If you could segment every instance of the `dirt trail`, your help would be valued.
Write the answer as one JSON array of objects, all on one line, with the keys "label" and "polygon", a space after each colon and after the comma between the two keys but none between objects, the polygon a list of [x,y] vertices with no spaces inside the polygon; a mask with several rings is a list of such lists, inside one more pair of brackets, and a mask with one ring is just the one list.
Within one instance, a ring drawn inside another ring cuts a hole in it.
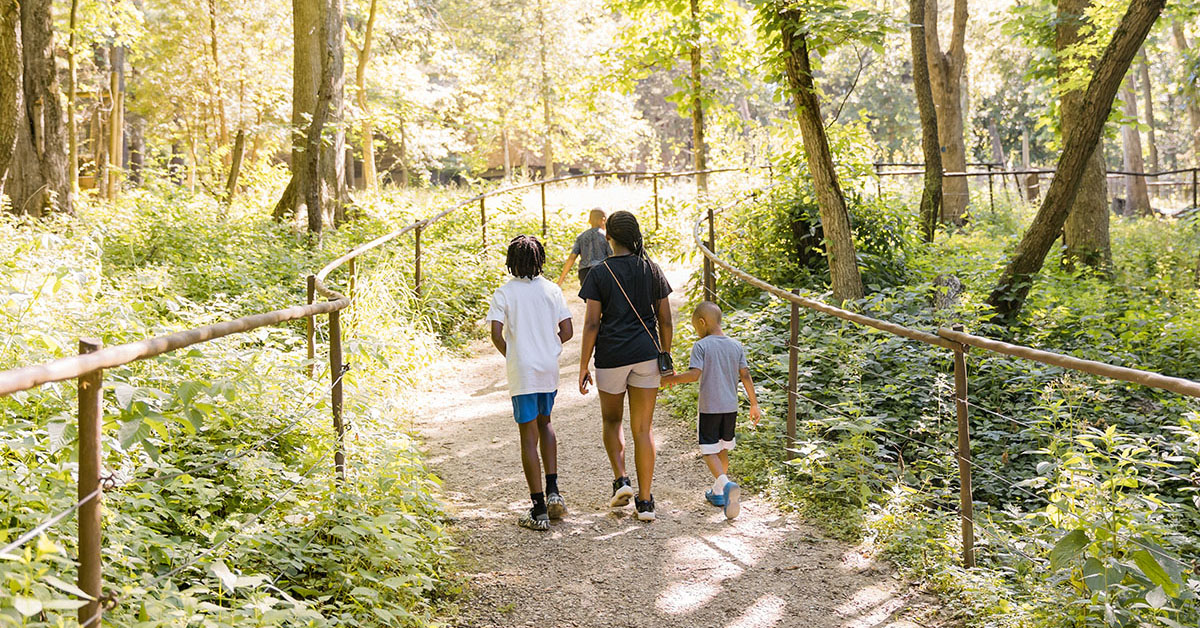
[{"label": "dirt trail", "polygon": [[[472,358],[453,364],[421,404],[429,409],[417,423],[434,469],[442,478],[459,537],[463,540],[469,588],[455,626],[626,627],[677,626],[745,628],[796,626],[807,628],[913,628],[931,609],[883,565],[867,559],[848,545],[822,538],[815,530],[756,496],[744,493],[741,517],[728,523],[719,510],[703,502],[703,491],[712,481],[696,451],[695,435],[659,406],[654,429],[659,451],[654,488],[659,520],[645,525],[632,517],[632,507],[609,510],[611,473],[601,441],[598,401],[594,392],[585,397],[576,390],[582,303],[567,289],[577,334],[564,350],[560,388],[553,417],[559,441],[559,485],[571,512],[543,533],[518,528],[515,521],[528,504],[502,359],[488,343],[473,347]],[[633,474],[632,445],[626,420],[627,464]],[[672,285],[682,285],[682,276],[672,276]]]}]

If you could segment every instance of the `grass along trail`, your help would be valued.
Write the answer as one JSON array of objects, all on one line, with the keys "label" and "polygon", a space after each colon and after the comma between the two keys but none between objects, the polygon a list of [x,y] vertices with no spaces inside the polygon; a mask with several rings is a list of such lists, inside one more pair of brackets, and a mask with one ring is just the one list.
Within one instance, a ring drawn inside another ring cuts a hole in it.
[{"label": "grass along trail", "polygon": [[[432,389],[422,395],[416,426],[423,436],[430,464],[441,477],[463,551],[468,586],[456,627],[538,626],[551,627],[617,626],[642,627],[684,625],[702,627],[906,628],[928,625],[911,620],[932,614],[927,599],[918,597],[884,565],[867,559],[851,546],[821,537],[814,529],[755,495],[743,493],[741,516],[727,522],[719,509],[704,503],[703,492],[712,482],[699,456],[693,430],[671,419],[665,407],[657,409],[654,430],[658,451],[654,488],[659,520],[646,524],[635,520],[632,507],[609,509],[611,473],[600,437],[599,403],[594,390],[585,398],[576,389],[583,304],[567,287],[576,335],[563,350],[560,388],[553,417],[558,439],[559,485],[570,512],[546,533],[518,528],[516,520],[529,503],[506,383],[504,360],[485,340],[472,347],[471,358],[448,364]],[[632,443],[626,419],[627,465],[633,477]],[[678,298],[685,274],[668,272]],[[675,300],[676,321],[685,320]],[[692,333],[677,323],[677,334]]]}]

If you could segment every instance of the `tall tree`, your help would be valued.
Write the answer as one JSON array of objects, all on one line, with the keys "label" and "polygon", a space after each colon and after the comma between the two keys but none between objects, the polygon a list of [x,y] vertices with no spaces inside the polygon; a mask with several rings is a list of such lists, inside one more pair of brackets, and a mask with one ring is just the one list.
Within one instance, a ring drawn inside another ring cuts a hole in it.
[{"label": "tall tree", "polygon": [[943,197],[941,148],[938,133],[938,122],[931,87],[925,39],[923,29],[913,26],[924,24],[926,0],[909,0],[909,17],[913,66],[913,80],[921,123],[925,174],[919,212],[922,234],[925,242],[933,242]]},{"label": "tall tree", "polygon": [[20,10],[17,2],[9,0],[0,5],[0,181],[3,181],[12,161],[17,132],[19,97],[21,73],[21,62],[19,42]]},{"label": "tall tree", "polygon": [[[294,129],[291,167],[292,177],[273,213],[278,220],[299,210],[305,211],[309,232],[319,232],[324,222],[324,206],[333,205],[336,213],[344,193],[344,136],[340,127],[344,81],[343,72],[343,17],[341,0],[293,0],[294,49],[292,123]],[[320,103],[320,88],[327,79],[329,83],[327,110],[322,117],[317,115]],[[314,207],[310,200],[314,188],[320,201]],[[312,171],[318,174],[316,181],[307,180]]]},{"label": "tall tree", "polygon": [[1079,123],[1067,134],[1056,172],[1037,214],[1002,273],[988,300],[1002,321],[1011,321],[1019,314],[1030,289],[1033,276],[1041,269],[1046,255],[1061,232],[1063,225],[1079,191],[1086,165],[1097,145],[1123,78],[1151,28],[1161,13],[1166,0],[1131,0],[1100,60],[1084,94]]},{"label": "tall tree", "polygon": [[[1184,80],[1184,95],[1188,112],[1191,140],[1192,166],[1200,166],[1200,77],[1194,72]],[[1177,19],[1171,25],[1174,43],[1181,57],[1187,58],[1191,52],[1188,40],[1181,20]]]},{"label": "tall tree", "polygon": [[[68,64],[67,106],[68,170],[68,183],[72,194],[78,194],[79,189],[78,180],[79,161],[78,156],[78,131],[76,118],[77,78],[77,68],[78,64],[76,46],[78,35],[77,31],[79,0],[71,0],[68,25],[69,35],[67,50]],[[5,170],[0,167],[0,173]]]},{"label": "tall tree", "polygon": [[356,68],[356,95],[359,114],[362,118],[361,125],[361,140],[363,156],[363,175],[365,187],[369,190],[378,191],[374,144],[374,132],[373,123],[370,112],[366,86],[366,67],[370,58],[377,13],[377,0],[370,0],[368,18],[364,27],[363,40],[359,50],[358,61]]},{"label": "tall tree", "polygon": [[[1086,162],[1078,193],[1070,208],[1063,230],[1065,246],[1064,261],[1069,268],[1079,264],[1099,270],[1107,269],[1111,259],[1106,170],[1101,139]],[[1097,59],[1081,52],[1082,29],[1087,23],[1086,12],[1093,0],[1058,0],[1055,41],[1058,85],[1061,93],[1059,107],[1061,134],[1065,138],[1078,124],[1083,113],[1083,100],[1087,77],[1094,70]]]},{"label": "tall tree", "polygon": [[819,106],[819,101],[812,72],[808,40],[809,36],[801,12],[779,5],[775,22],[778,28],[784,66],[802,137],[808,168],[813,181],[826,242],[826,254],[829,262],[833,297],[839,301],[860,299],[865,293],[857,263],[852,230],[844,195],[839,184]]},{"label": "tall tree", "polygon": [[[1138,127],[1137,97],[1135,83],[1135,74],[1131,72],[1126,81],[1122,98],[1125,121],[1121,128],[1123,156],[1123,169],[1128,173],[1144,173],[1145,169],[1140,133]],[[1126,213],[1130,215],[1148,215],[1151,211],[1146,178],[1132,174],[1125,174],[1126,201]]]},{"label": "tall tree", "polygon": [[1147,130],[1147,149],[1150,162],[1149,166],[1151,171],[1158,172],[1160,168],[1160,163],[1156,135],[1157,122],[1155,118],[1153,106],[1153,92],[1148,60],[1148,53],[1144,50],[1139,66],[1139,71]]},{"label": "tall tree", "polygon": [[55,64],[55,50],[53,36],[52,0],[24,0],[20,5],[21,91],[15,152],[6,185],[15,213],[37,216],[51,210],[72,211],[72,200],[66,174],[67,160],[60,89]]},{"label": "tall tree", "polygon": [[551,101],[553,97],[553,89],[548,67],[547,30],[545,0],[538,0],[538,35],[539,41],[538,52],[541,77],[541,92],[543,108],[543,160],[544,168],[543,179],[551,179],[555,177],[554,157],[552,135],[553,131],[551,109]]},{"label": "tall tree", "polygon": [[[701,171],[707,169],[707,147],[705,141],[703,84],[701,63],[702,57],[701,41],[702,29],[699,0],[690,0],[689,23],[690,96],[693,137],[692,145],[694,170]],[[696,176],[697,189],[702,193],[707,193],[707,175],[702,173]]]},{"label": "tall tree", "polygon": [[[967,0],[954,0],[950,46],[943,53],[938,31],[938,3],[934,0],[927,4],[924,19],[924,27],[928,65],[938,122],[939,139],[943,157],[943,166],[950,172],[966,172],[966,152],[964,136],[963,81],[966,63],[965,41],[968,18]],[[944,180],[941,221],[955,224],[963,224],[969,197],[967,177],[951,177]]]}]

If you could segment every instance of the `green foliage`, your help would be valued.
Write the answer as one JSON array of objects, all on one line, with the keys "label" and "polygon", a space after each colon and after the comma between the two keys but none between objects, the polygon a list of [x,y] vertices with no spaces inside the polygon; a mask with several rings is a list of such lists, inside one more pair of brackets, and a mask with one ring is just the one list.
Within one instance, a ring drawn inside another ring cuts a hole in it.
[{"label": "green foliage", "polygon": [[[720,275],[719,300],[727,312],[725,331],[745,343],[767,417],[757,431],[741,433],[732,465],[748,486],[762,489],[809,515],[832,535],[862,538],[895,560],[910,577],[943,594],[968,626],[1192,626],[1200,616],[1200,581],[1193,562],[1200,545],[1200,501],[1195,484],[1200,406],[1196,400],[983,352],[969,354],[972,447],[978,569],[956,568],[960,556],[955,420],[949,352],[845,323],[801,309],[799,331],[799,408],[797,441],[784,442],[789,306]],[[941,237],[930,247],[904,246],[901,281],[879,287],[855,307],[866,314],[925,330],[960,321],[972,332],[1078,356],[1195,379],[1199,377],[1196,264],[1200,251],[1194,224],[1150,219],[1113,221],[1114,280],[1063,270],[1057,249],[1031,291],[1029,316],[1013,330],[991,327],[983,301],[1000,264],[1029,216],[1001,205],[997,213],[981,215],[969,229]],[[787,257],[789,207],[774,192],[737,207],[724,224],[757,225],[723,239],[723,253],[745,270],[779,285],[813,288],[796,279],[795,261]],[[965,289],[951,308],[933,310],[934,278],[951,273],[962,281]],[[796,457],[788,462],[782,453],[789,444]],[[743,238],[758,238],[757,244],[739,245]]]}]

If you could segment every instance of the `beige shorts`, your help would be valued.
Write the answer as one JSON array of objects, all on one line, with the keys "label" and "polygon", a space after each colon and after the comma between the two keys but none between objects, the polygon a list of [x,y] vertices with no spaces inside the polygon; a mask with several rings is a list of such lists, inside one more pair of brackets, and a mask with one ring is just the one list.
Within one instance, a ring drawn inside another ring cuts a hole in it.
[{"label": "beige shorts", "polygon": [[596,369],[596,385],[600,391],[611,394],[624,394],[629,386],[637,388],[658,388],[661,382],[661,376],[658,370],[657,359],[652,359],[646,361],[620,367]]}]

